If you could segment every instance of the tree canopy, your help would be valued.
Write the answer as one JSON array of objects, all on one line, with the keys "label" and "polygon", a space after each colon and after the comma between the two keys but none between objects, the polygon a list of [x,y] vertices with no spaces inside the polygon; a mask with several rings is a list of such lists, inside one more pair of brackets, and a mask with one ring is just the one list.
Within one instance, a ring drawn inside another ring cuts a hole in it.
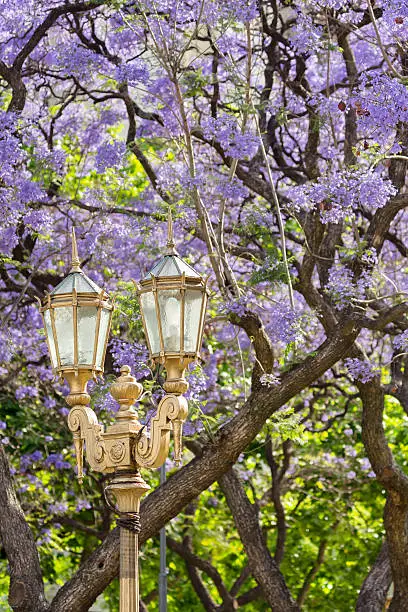
[{"label": "tree canopy", "polygon": [[142,504],[141,610],[157,610],[158,530],[168,524],[169,610],[328,611],[405,611],[408,598],[408,489],[406,424],[408,412],[407,223],[408,97],[408,4],[403,0],[161,0],[26,0],[4,0],[0,14],[0,479],[1,607],[19,612],[79,612],[89,610],[103,592],[107,610],[118,610],[119,537],[112,513],[102,499],[103,477],[88,471],[83,488],[75,481],[73,448],[67,425],[66,386],[53,379],[37,300],[59,283],[70,269],[70,228],[75,225],[83,270],[117,300],[103,379],[91,385],[93,408],[106,425],[118,409],[108,390],[122,365],[128,364],[147,392],[138,409],[147,425],[162,394],[163,370],[150,365],[134,285],[160,256],[166,243],[166,213],[171,209],[179,255],[209,279],[210,299],[205,326],[202,363],[190,368],[184,464],[179,470],[168,460],[169,479],[160,487],[158,473],[144,473],[153,489]]}]

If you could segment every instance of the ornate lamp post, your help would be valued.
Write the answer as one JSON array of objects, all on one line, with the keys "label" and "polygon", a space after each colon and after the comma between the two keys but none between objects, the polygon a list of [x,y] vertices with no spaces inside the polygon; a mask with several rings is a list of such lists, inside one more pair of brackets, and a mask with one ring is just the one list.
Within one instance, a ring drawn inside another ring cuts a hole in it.
[{"label": "ornate lamp post", "polygon": [[68,276],[39,304],[54,372],[67,380],[71,389],[66,399],[71,408],[68,418],[68,425],[73,434],[79,481],[83,480],[83,452],[85,443],[87,461],[91,469],[114,476],[105,488],[108,504],[112,505],[109,498],[112,494],[116,501],[115,511],[119,514],[120,538],[120,612],[139,612],[138,551],[138,535],[140,531],[139,509],[141,496],[150,488],[140,475],[140,468],[156,468],[161,466],[168,455],[171,430],[174,436],[174,454],[177,461],[181,458],[182,425],[188,414],[187,400],[181,395],[189,388],[184,376],[187,365],[198,357],[202,339],[204,314],[207,298],[206,282],[186,263],[181,260],[174,249],[171,215],[167,225],[169,230],[167,253],[141,282],[139,293],[143,320],[152,360],[166,365],[167,377],[164,387],[167,393],[162,399],[147,431],[138,420],[133,404],[142,394],[143,388],[130,373],[128,365],[121,368],[121,374],[111,387],[111,394],[120,406],[115,422],[106,429],[98,423],[96,415],[89,406],[88,381],[103,372],[105,355],[113,308],[113,304],[107,293],[86,276],[80,268],[74,230],[72,234],[72,268]]}]

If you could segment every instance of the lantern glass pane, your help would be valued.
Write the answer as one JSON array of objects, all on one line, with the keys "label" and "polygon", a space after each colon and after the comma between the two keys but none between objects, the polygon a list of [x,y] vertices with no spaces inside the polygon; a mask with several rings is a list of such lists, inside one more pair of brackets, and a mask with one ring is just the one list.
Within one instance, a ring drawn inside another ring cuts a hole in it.
[{"label": "lantern glass pane", "polygon": [[164,346],[164,352],[180,352],[180,319],[181,297],[180,290],[175,289],[173,290],[164,290],[158,291],[158,298],[159,304]]},{"label": "lantern glass pane", "polygon": [[184,333],[184,350],[187,352],[196,352],[197,342],[199,332],[201,308],[204,295],[201,291],[190,290],[186,290],[185,297]]},{"label": "lantern glass pane", "polygon": [[72,292],[74,285],[74,278],[72,274],[69,274],[58,286],[52,291],[52,295],[55,295],[68,293],[72,293]]},{"label": "lantern glass pane", "polygon": [[180,276],[180,271],[177,266],[173,258],[168,258],[158,275],[159,277],[172,276]]},{"label": "lantern glass pane", "polygon": [[96,367],[97,367],[103,370],[104,353],[107,335],[109,334],[110,320],[110,311],[106,309],[102,309],[101,314],[99,330],[98,344],[97,348],[96,357]]},{"label": "lantern glass pane", "polygon": [[44,318],[45,331],[47,336],[49,347],[52,366],[53,368],[57,368],[57,358],[55,345],[53,333],[52,328],[50,310],[46,310],[43,314]]},{"label": "lantern glass pane", "polygon": [[74,365],[74,340],[73,317],[73,307],[59,307],[54,309],[54,313],[56,333],[59,353],[61,366]]},{"label": "lantern glass pane", "polygon": [[200,277],[200,276],[188,263],[184,261],[179,258],[177,258],[177,264],[180,269],[180,273],[184,272],[187,277]]},{"label": "lantern glass pane", "polygon": [[51,295],[69,294],[73,292],[74,287],[78,293],[84,292],[85,293],[94,293],[98,294],[102,291],[93,281],[82,272],[75,272],[70,274],[52,291]]},{"label": "lantern glass pane", "polygon": [[78,346],[78,364],[92,364],[94,351],[97,314],[98,310],[97,307],[91,306],[80,306],[79,304],[77,311]]},{"label": "lantern glass pane", "polygon": [[160,352],[160,341],[154,296],[152,292],[147,292],[142,294],[141,295],[141,305],[145,322],[146,329],[152,353],[154,354]]}]

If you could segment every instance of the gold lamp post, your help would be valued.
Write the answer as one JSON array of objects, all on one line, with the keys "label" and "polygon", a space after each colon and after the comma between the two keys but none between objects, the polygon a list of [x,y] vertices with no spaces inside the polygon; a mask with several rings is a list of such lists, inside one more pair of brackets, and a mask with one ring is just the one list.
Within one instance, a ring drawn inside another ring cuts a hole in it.
[{"label": "gold lamp post", "polygon": [[166,394],[162,399],[147,431],[139,421],[133,404],[141,396],[143,388],[130,373],[129,366],[123,366],[119,377],[111,386],[110,392],[120,406],[114,423],[105,430],[89,406],[90,398],[86,386],[90,379],[102,374],[113,309],[113,304],[108,295],[82,272],[78,256],[74,229],[72,233],[72,268],[68,275],[40,304],[53,371],[69,383],[70,391],[66,399],[71,408],[68,418],[68,425],[73,434],[77,463],[78,479],[82,483],[84,442],[87,461],[92,470],[113,475],[105,490],[107,502],[111,506],[111,494],[115,498],[116,506],[112,508],[119,514],[120,538],[120,612],[139,612],[138,543],[140,498],[150,488],[140,475],[140,468],[159,468],[168,456],[171,430],[173,431],[175,460],[180,462],[181,454],[182,425],[188,414],[187,400],[181,395],[189,388],[184,376],[187,365],[199,357],[207,295],[206,282],[187,263],[180,259],[174,248],[171,216],[169,212],[167,253],[140,283],[139,293],[143,321],[152,361],[165,364],[167,377],[164,387]]}]

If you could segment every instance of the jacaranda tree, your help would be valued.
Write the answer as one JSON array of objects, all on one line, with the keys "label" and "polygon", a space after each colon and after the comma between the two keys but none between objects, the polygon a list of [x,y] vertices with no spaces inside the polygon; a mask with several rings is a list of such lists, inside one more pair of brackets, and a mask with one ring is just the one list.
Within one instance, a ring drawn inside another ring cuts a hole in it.
[{"label": "jacaranda tree", "polygon": [[162,371],[150,369],[133,285],[158,258],[165,243],[167,210],[172,210],[178,251],[204,275],[210,275],[211,295],[204,340],[204,362],[189,371],[189,422],[184,463],[162,486],[150,476],[154,489],[142,505],[142,610],[157,610],[158,530],[169,522],[169,610],[326,610],[380,612],[391,597],[390,610],[403,612],[408,603],[408,493],[407,454],[408,376],[407,164],[408,154],[408,7],[407,0],[130,0],[2,0],[0,15],[0,359],[1,394],[0,509],[2,608],[22,612],[79,612],[88,610],[103,591],[110,610],[117,610],[118,530],[102,496],[103,479],[88,472],[83,489],[75,482],[73,453],[66,421],[65,388],[53,382],[37,301],[68,273],[71,226],[76,228],[83,270],[117,298],[105,380],[93,385],[93,406],[106,422],[117,408],[107,389],[121,365],[129,364],[147,392],[141,406],[147,423],[161,392]]}]

